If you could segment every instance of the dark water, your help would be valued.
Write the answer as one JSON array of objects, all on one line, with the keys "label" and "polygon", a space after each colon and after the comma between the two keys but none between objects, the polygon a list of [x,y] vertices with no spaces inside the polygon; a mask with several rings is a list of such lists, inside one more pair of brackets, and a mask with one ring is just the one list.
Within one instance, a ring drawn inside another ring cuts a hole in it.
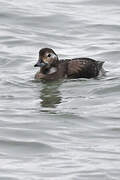
[{"label": "dark water", "polygon": [[[67,1],[59,0],[23,0],[18,1],[16,0],[0,0],[0,8],[0,81],[0,180],[44,180],[48,179],[53,180],[120,180],[120,0],[107,0],[101,1],[95,0],[71,0]],[[39,48],[48,47],[52,48],[59,54],[60,58],[81,57],[90,57],[99,60],[105,60],[105,69],[108,70],[107,76],[99,79],[91,79],[65,80],[53,82],[34,82],[34,74],[38,70],[32,66],[37,62]]]}]

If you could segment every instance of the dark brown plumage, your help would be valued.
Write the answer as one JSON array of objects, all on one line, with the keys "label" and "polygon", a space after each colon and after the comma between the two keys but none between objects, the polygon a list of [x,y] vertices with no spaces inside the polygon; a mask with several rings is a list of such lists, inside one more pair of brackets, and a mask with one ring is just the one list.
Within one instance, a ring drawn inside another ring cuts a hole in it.
[{"label": "dark brown plumage", "polygon": [[40,67],[40,71],[36,73],[35,78],[38,79],[42,79],[51,80],[63,78],[92,78],[97,77],[101,72],[103,75],[104,71],[102,67],[102,66],[104,62],[102,61],[97,61],[90,58],[78,58],[62,60],[59,60],[57,55],[52,49],[48,48],[44,48],[39,51],[39,59],[37,63],[36,65],[35,63],[35,67]]}]

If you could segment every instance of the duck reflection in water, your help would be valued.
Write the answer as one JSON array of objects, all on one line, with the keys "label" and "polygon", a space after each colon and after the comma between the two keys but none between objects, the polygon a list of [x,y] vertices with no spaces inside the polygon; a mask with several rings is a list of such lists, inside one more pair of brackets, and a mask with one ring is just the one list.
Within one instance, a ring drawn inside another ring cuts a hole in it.
[{"label": "duck reflection in water", "polygon": [[43,87],[41,91],[40,98],[42,100],[41,102],[41,106],[45,108],[45,107],[48,108],[54,108],[59,104],[61,103],[62,98],[61,98],[59,89],[60,83],[56,82],[43,82]]}]

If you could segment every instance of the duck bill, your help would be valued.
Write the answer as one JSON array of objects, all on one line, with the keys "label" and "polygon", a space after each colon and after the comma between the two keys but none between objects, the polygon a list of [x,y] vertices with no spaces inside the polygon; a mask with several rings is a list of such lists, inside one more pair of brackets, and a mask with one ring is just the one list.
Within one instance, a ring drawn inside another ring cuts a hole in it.
[{"label": "duck bill", "polygon": [[44,67],[46,64],[45,63],[38,60],[38,62],[33,66],[36,67]]}]

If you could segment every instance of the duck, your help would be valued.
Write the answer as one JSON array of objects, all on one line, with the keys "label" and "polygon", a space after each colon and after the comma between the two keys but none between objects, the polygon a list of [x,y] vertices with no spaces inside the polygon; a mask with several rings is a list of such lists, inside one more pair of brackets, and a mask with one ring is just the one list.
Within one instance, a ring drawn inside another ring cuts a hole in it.
[{"label": "duck", "polygon": [[100,74],[104,74],[104,70],[103,67],[104,61],[98,61],[90,58],[86,58],[86,57],[81,58],[65,59],[59,60],[58,56],[53,49],[49,48],[42,48],[39,52],[39,57],[37,63],[33,66],[35,67],[39,67],[40,69],[35,75],[35,79],[40,80],[38,79],[49,80],[54,80],[66,78],[75,78],[73,79],[80,78],[88,78],[86,79],[94,78],[98,77]]}]

